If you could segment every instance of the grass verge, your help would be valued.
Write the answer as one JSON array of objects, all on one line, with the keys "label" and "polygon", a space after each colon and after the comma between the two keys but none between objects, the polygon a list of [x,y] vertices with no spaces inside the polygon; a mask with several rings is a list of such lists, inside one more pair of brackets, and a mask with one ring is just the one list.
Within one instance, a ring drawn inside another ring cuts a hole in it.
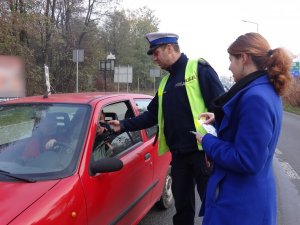
[{"label": "grass verge", "polygon": [[299,115],[300,115],[300,107],[296,107],[292,106],[289,104],[285,103],[284,106],[284,111],[285,111]]}]

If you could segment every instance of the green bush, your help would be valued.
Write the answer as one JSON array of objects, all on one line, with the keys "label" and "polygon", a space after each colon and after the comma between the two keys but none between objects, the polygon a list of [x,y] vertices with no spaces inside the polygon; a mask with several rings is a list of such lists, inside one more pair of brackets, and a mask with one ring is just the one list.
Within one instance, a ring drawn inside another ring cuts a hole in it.
[{"label": "green bush", "polygon": [[290,105],[294,107],[300,107],[300,78],[294,78],[291,83],[289,88],[287,92],[283,97],[283,99],[285,103]]},{"label": "green bush", "polygon": [[293,78],[293,79],[287,92],[283,97],[284,109],[285,110],[289,112],[295,113],[300,115],[300,78]]}]

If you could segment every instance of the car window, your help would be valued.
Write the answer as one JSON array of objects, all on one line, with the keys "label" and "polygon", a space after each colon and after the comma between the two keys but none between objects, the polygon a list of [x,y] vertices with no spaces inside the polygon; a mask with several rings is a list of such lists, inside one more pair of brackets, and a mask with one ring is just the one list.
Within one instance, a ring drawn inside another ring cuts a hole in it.
[{"label": "car window", "polygon": [[124,132],[119,134],[114,133],[111,129],[107,122],[110,120],[120,120],[128,117],[129,114],[133,114],[129,101],[123,101],[125,102],[120,102],[108,105],[103,108],[98,114],[98,120],[97,129],[93,146],[92,160],[96,161],[97,160],[107,157],[114,157],[118,156],[124,152],[128,150],[132,149],[132,147],[142,142],[141,131],[128,132]]},{"label": "car window", "polygon": [[[146,111],[147,111],[147,107],[151,101],[153,99],[134,99],[134,101],[140,113],[142,113]],[[150,138],[156,135],[157,129],[157,125],[154,126],[146,129],[146,131],[147,137]]]},{"label": "car window", "polygon": [[67,176],[75,169],[83,141],[87,121],[86,117],[89,111],[89,107],[85,105],[63,104],[17,104],[13,105],[1,105],[0,110],[0,169],[13,174],[22,174],[22,176],[27,176],[37,180],[46,179],[55,179]]}]

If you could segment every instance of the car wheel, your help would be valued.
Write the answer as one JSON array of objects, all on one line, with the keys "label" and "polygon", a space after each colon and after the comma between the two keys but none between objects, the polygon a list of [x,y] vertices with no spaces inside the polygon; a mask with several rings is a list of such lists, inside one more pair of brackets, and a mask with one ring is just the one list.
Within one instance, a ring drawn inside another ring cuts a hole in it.
[{"label": "car wheel", "polygon": [[173,205],[174,201],[174,200],[171,188],[172,186],[172,179],[170,171],[171,171],[171,166],[169,169],[166,177],[164,186],[161,198],[160,199],[157,203],[157,207],[163,209],[167,209],[171,207]]}]

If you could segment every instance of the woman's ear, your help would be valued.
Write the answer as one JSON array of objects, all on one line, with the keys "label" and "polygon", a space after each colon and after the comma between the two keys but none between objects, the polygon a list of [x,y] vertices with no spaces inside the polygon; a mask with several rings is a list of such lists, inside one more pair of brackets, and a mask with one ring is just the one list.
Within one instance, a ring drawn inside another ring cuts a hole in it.
[{"label": "woman's ear", "polygon": [[251,65],[252,62],[253,64],[251,56],[245,53],[242,53],[241,55],[243,64],[246,65]]},{"label": "woman's ear", "polygon": [[249,58],[249,57],[246,53],[242,53],[241,56],[241,57],[243,64],[246,64]]}]

